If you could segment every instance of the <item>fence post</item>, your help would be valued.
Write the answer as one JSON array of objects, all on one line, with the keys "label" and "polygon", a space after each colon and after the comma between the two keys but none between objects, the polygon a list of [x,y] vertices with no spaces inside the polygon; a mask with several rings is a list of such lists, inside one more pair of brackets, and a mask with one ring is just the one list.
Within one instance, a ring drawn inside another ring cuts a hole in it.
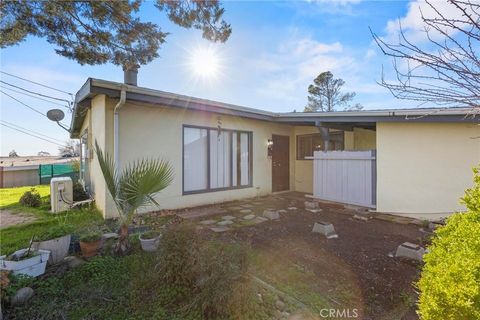
[{"label": "fence post", "polygon": [[41,176],[42,170],[42,166],[40,163],[38,169],[39,181],[39,185],[43,184],[42,183],[41,178],[42,174]]}]

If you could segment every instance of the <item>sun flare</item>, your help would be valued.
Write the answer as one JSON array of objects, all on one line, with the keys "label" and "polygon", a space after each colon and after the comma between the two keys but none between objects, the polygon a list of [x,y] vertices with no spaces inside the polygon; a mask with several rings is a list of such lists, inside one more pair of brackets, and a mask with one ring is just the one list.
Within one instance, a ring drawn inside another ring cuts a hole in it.
[{"label": "sun flare", "polygon": [[195,76],[205,79],[213,79],[217,77],[220,71],[220,60],[219,55],[217,51],[210,47],[198,47],[192,51],[189,60],[189,64]]}]

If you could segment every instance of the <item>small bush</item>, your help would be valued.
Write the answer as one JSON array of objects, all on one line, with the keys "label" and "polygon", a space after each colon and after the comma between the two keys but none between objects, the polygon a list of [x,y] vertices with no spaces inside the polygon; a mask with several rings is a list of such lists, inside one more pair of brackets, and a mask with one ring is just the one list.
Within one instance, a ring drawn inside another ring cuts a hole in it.
[{"label": "small bush", "polygon": [[479,167],[473,168],[474,178],[474,187],[470,188],[465,191],[465,195],[461,200],[462,203],[466,205],[467,209],[472,212],[480,212],[480,165]]},{"label": "small bush", "polygon": [[189,314],[200,314],[206,319],[255,319],[255,313],[258,308],[248,272],[247,248],[244,246],[204,240],[199,237],[193,227],[184,225],[178,225],[167,230],[162,236],[159,249],[159,273],[163,281],[167,286],[175,289],[177,299],[190,301],[187,306]]},{"label": "small bush", "polygon": [[247,273],[248,269],[247,248],[241,245],[227,245],[222,243],[208,242],[204,242],[199,253],[201,257],[199,266],[201,270],[200,277],[197,282],[198,292],[194,297],[193,305],[198,308],[206,319],[253,319],[255,311],[254,293],[251,284],[251,280]]},{"label": "small bush", "polygon": [[79,182],[75,182],[73,185],[72,189],[73,195],[73,201],[81,201],[89,199],[89,197],[88,195],[85,191],[83,187]]},{"label": "small bush", "polygon": [[448,320],[461,320],[480,319],[480,183],[479,170],[475,169],[475,186],[467,191],[463,200],[470,212],[464,213],[457,213],[448,218],[446,225],[437,229],[428,253],[424,257],[425,265],[422,271],[418,286],[420,290],[419,305],[419,314],[423,320],[443,319]]},{"label": "small bush", "polygon": [[198,260],[199,240],[194,227],[182,224],[181,225],[173,226],[165,231],[160,242],[159,249],[159,270],[162,277],[165,282],[170,285],[191,288],[193,288],[198,274]]},{"label": "small bush", "polygon": [[39,193],[38,193],[34,187],[30,190],[25,192],[21,197],[19,201],[20,204],[24,206],[33,207],[39,207],[41,203],[41,197]]}]

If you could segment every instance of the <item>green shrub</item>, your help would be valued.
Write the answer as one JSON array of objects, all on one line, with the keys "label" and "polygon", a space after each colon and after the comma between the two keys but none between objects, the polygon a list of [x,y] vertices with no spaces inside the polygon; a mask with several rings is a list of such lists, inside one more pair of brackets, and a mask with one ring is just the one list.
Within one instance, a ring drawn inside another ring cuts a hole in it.
[{"label": "green shrub", "polygon": [[424,257],[425,265],[422,271],[418,286],[420,290],[419,305],[419,314],[423,320],[461,320],[480,319],[480,181],[478,168],[475,172],[475,186],[467,190],[463,201],[469,210],[467,213],[457,213],[448,218],[445,226],[437,229],[428,253]]},{"label": "green shrub", "polygon": [[174,286],[193,288],[199,272],[198,265],[198,261],[199,239],[193,226],[182,224],[181,225],[173,226],[165,231],[160,242],[159,249],[159,270],[165,283]]},{"label": "green shrub", "polygon": [[248,274],[248,270],[247,247],[240,245],[229,245],[221,243],[211,242],[204,242],[199,252],[200,256],[200,277],[197,282],[197,293],[194,297],[193,304],[201,313],[207,319],[253,319],[256,307],[254,298],[256,298],[251,285],[251,280]]},{"label": "green shrub", "polygon": [[73,197],[73,201],[81,201],[89,199],[89,197],[87,193],[85,191],[83,187],[79,182],[75,182],[73,185],[72,189]]},{"label": "green shrub", "polygon": [[35,240],[40,241],[44,241],[58,238],[70,234],[74,231],[74,226],[70,224],[65,224],[61,223],[63,224],[56,225],[47,229],[36,238]]},{"label": "green shrub", "polygon": [[480,212],[480,165],[479,167],[473,168],[474,178],[474,187],[470,188],[465,191],[465,195],[461,200],[462,203],[465,204],[468,210],[474,212]]},{"label": "green shrub", "polygon": [[102,235],[103,234],[99,231],[95,230],[91,230],[89,231],[85,231],[80,234],[79,240],[82,242],[86,242],[88,243],[95,242],[101,239]]},{"label": "green shrub", "polygon": [[31,188],[30,190],[25,192],[21,197],[19,201],[20,204],[24,206],[33,207],[39,207],[41,203],[41,197],[39,193],[37,192],[35,188]]},{"label": "green shrub", "polygon": [[186,225],[180,225],[167,229],[162,235],[159,250],[159,260],[158,264],[160,277],[168,288],[175,288],[174,293],[170,292],[169,297],[176,297],[177,301],[186,300],[190,301],[187,306],[189,314],[201,314],[195,318],[216,319],[255,319],[255,313],[258,307],[248,272],[247,248],[245,246],[228,244],[214,241],[203,240],[196,233],[194,227]]}]

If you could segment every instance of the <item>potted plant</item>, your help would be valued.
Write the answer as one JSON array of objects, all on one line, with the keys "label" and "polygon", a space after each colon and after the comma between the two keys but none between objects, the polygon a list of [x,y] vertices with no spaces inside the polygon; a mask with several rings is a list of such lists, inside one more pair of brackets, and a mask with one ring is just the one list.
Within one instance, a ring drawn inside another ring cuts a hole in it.
[{"label": "potted plant", "polygon": [[63,223],[50,228],[45,232],[38,236],[37,241],[33,242],[32,247],[37,250],[41,249],[50,251],[49,264],[55,264],[61,261],[67,256],[71,240],[71,233],[74,228],[71,224],[63,224]]},{"label": "potted plant", "polygon": [[140,233],[139,239],[143,250],[149,252],[154,251],[158,248],[159,244],[160,237],[160,233],[156,231],[148,231],[141,234]]},{"label": "potted plant", "polygon": [[80,235],[79,242],[80,240],[80,246],[83,258],[84,257],[91,257],[97,254],[98,251],[100,247],[102,234],[99,231],[95,230],[89,230],[91,231],[87,231]]},{"label": "potted plant", "polygon": [[50,255],[50,251],[41,249],[37,250],[31,249],[32,245],[33,239],[31,240],[29,248],[23,249],[16,251],[10,256],[0,256],[0,270],[6,270],[11,271],[15,274],[22,274],[33,277],[39,276],[45,272],[46,265]]}]

